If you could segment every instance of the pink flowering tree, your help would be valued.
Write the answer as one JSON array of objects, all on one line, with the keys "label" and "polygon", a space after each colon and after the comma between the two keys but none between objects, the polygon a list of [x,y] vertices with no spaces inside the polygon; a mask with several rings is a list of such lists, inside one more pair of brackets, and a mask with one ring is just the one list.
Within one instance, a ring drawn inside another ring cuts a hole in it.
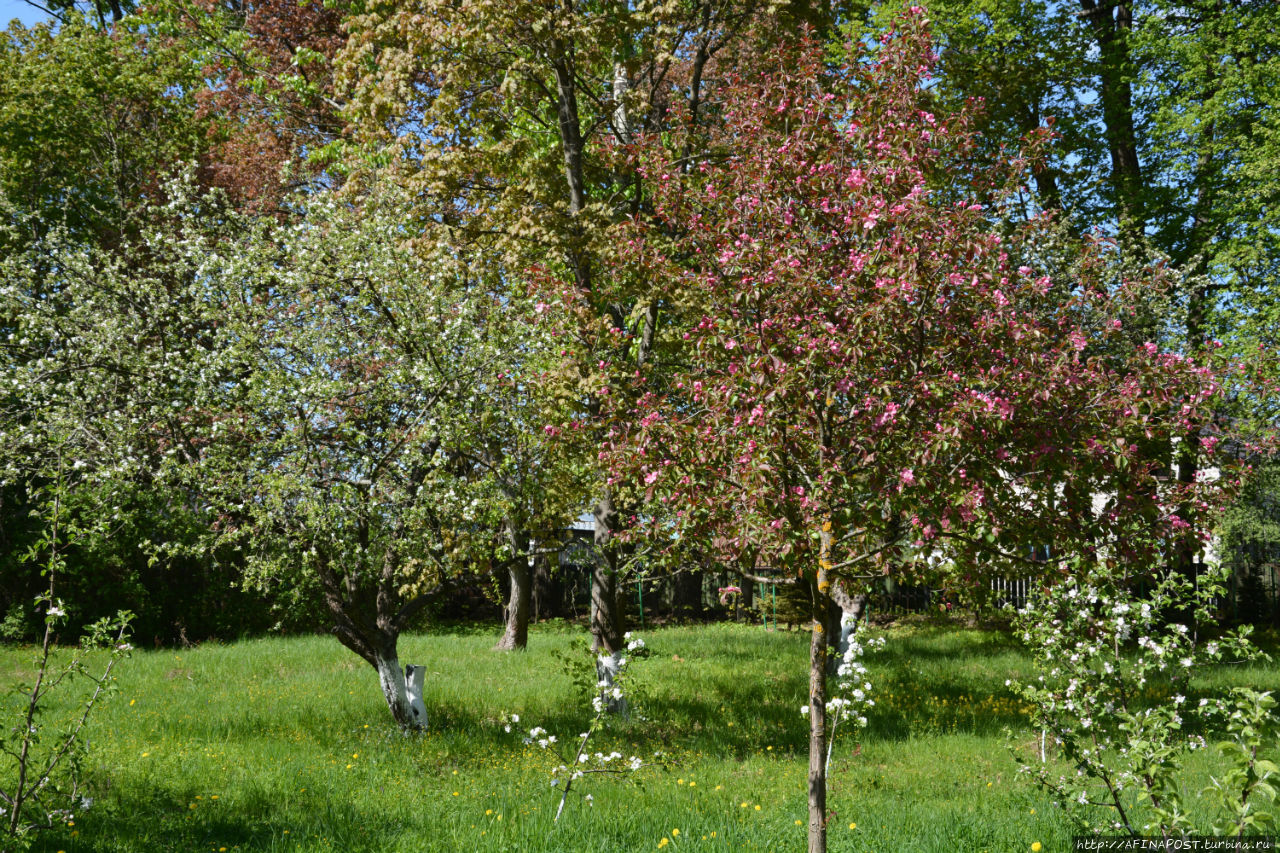
[{"label": "pink flowering tree", "polygon": [[[1220,387],[1212,371],[1133,340],[1125,326],[1129,303],[1159,281],[1115,282],[1103,252],[1089,248],[1059,281],[1027,260],[1051,225],[1002,213],[1001,201],[1030,163],[1013,157],[997,173],[979,169],[968,115],[934,116],[926,83],[933,58],[924,13],[914,8],[873,49],[854,44],[838,64],[811,41],[756,57],[720,86],[712,102],[724,119],[708,137],[643,139],[638,153],[654,187],[655,225],[636,227],[625,263],[645,269],[693,319],[681,334],[685,350],[638,373],[606,453],[617,485],[642,491],[649,507],[636,520],[653,547],[709,549],[725,562],[751,558],[783,569],[811,592],[809,850],[826,850],[827,637],[823,628],[833,592],[894,566],[932,561],[959,584],[1023,561],[1043,572],[1066,566],[1056,555],[1088,560],[1144,559],[1161,553],[1186,522],[1173,512],[1189,500],[1209,511],[1226,481],[1162,485],[1155,452],[1196,418]],[[1031,563],[1031,545],[1052,545],[1050,561]]]}]

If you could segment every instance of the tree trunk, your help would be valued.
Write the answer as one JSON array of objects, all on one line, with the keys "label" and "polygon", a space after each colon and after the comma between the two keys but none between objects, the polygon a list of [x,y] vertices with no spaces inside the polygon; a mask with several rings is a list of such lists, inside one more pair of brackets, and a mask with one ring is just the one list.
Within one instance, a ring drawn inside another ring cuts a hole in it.
[{"label": "tree trunk", "polygon": [[689,570],[676,574],[673,580],[674,587],[673,594],[673,611],[682,616],[697,618],[702,617],[702,574],[700,570]]},{"label": "tree trunk", "polygon": [[838,632],[832,639],[832,649],[836,657],[832,662],[832,670],[838,667],[848,649],[850,636],[856,632],[858,623],[865,614],[868,597],[865,593],[851,595],[846,592],[841,582],[835,582],[831,588],[831,595],[834,602],[838,607],[839,614],[834,627]]},{"label": "tree trunk", "polygon": [[402,672],[393,640],[389,645],[379,650],[373,664],[378,674],[380,685],[385,699],[396,723],[404,729],[415,730],[425,729],[427,722],[426,711],[422,701],[422,683],[425,672],[423,667],[408,667]]},{"label": "tree trunk", "polygon": [[808,853],[826,853],[827,846],[826,793],[826,686],[828,647],[825,625],[830,599],[825,557],[829,536],[824,534],[823,554],[812,591],[812,635],[810,648],[809,697],[810,738],[809,743],[808,801],[809,809],[808,834]]},{"label": "tree trunk", "polygon": [[510,584],[505,631],[495,647],[498,651],[523,650],[527,647],[528,627],[532,589],[532,575],[530,550],[528,537],[509,524],[508,533],[513,554],[507,565]]},{"label": "tree trunk", "polygon": [[1081,7],[1100,52],[1100,96],[1105,134],[1111,158],[1110,183],[1121,232],[1140,239],[1145,221],[1143,186],[1132,100],[1132,80],[1136,77],[1129,42],[1133,21],[1132,0],[1080,0]]},{"label": "tree trunk", "polygon": [[621,651],[623,647],[622,615],[619,600],[619,561],[618,544],[613,538],[613,526],[617,515],[611,493],[606,492],[597,505],[594,512],[595,520],[594,543],[598,552],[592,571],[590,627],[593,652],[611,654]]},{"label": "tree trunk", "polygon": [[524,650],[527,646],[531,596],[531,572],[524,557],[519,557],[509,562],[508,569],[510,588],[507,609],[507,620],[504,632],[494,649],[506,651]]},{"label": "tree trunk", "polygon": [[564,616],[563,596],[551,573],[551,563],[554,556],[549,557],[545,555],[540,559],[536,560],[531,573],[532,620],[536,622],[541,619]]}]

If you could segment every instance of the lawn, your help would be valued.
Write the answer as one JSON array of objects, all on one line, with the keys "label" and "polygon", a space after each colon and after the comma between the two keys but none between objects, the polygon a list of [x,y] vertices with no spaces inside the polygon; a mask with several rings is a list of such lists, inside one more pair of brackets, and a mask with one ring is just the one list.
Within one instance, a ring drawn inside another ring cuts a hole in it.
[{"label": "lawn", "polygon": [[[590,710],[566,670],[565,657],[585,659],[581,629],[536,626],[526,653],[494,653],[495,630],[409,635],[401,641],[402,661],[427,665],[428,733],[405,737],[392,726],[371,669],[329,637],[274,638],[181,650],[137,651],[119,671],[118,691],[92,722],[87,764],[93,806],[39,841],[37,851],[110,851],[630,851],[664,849],[790,851],[804,846],[807,721],[798,710],[805,702],[807,634],[736,625],[660,629],[645,634],[653,656],[634,665],[640,715],[600,740],[593,750],[668,756],[668,769],[645,769],[633,779],[588,778],[571,798],[558,825],[552,822],[559,795],[550,785],[550,755],[502,729],[503,714],[520,714],[520,729],[539,725],[567,740],[584,729]],[[841,737],[831,767],[832,851],[1006,851],[1067,849],[1072,826],[1047,798],[1017,779],[1007,745],[1031,751],[1038,741],[1003,682],[1029,672],[1028,658],[1002,633],[953,627],[890,628],[886,650],[868,659],[879,702],[859,743]],[[1203,690],[1240,682],[1277,689],[1280,677],[1270,664],[1206,671],[1196,683]],[[31,650],[0,648],[0,671],[10,681]],[[1198,790],[1214,756],[1204,755],[1194,763],[1187,790]]]}]

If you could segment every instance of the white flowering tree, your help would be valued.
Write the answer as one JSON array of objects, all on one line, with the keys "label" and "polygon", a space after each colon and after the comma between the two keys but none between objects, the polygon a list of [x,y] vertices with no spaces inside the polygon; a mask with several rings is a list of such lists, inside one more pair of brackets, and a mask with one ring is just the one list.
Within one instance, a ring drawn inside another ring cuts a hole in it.
[{"label": "white flowering tree", "polygon": [[[60,661],[50,652],[70,621],[88,621],[63,599],[77,569],[68,556],[117,537],[130,497],[138,491],[151,490],[175,519],[199,503],[180,474],[202,454],[202,390],[220,385],[219,360],[226,350],[216,308],[193,268],[193,247],[177,236],[195,222],[214,240],[224,233],[214,204],[201,210],[177,204],[155,208],[135,222],[137,238],[110,251],[77,238],[65,228],[14,215],[7,227],[41,236],[0,259],[0,358],[4,379],[0,394],[0,486],[24,496],[40,529],[26,559],[39,565],[45,591],[35,602],[42,624],[39,649],[29,683],[13,685],[6,721],[0,729],[0,837],[16,838],[62,820],[90,803],[78,794],[78,764],[87,745],[81,734],[94,708],[112,689],[114,663],[130,650],[124,636],[131,617],[125,611],[87,626],[81,650]],[[84,651],[102,643],[111,645],[111,656],[101,669],[91,672]]]},{"label": "white flowering tree", "polygon": [[393,718],[406,729],[425,726],[420,668],[400,668],[397,639],[432,600],[460,577],[492,570],[495,562],[527,556],[512,553],[509,504],[500,480],[505,420],[496,409],[537,344],[509,319],[503,299],[471,274],[456,254],[429,244],[389,189],[357,199],[324,192],[301,199],[297,222],[283,227],[247,226],[242,237],[209,251],[198,274],[221,283],[242,376],[222,389],[211,431],[215,448],[208,458],[226,537],[246,550],[250,582],[286,595],[319,594],[338,640],[374,667]]}]

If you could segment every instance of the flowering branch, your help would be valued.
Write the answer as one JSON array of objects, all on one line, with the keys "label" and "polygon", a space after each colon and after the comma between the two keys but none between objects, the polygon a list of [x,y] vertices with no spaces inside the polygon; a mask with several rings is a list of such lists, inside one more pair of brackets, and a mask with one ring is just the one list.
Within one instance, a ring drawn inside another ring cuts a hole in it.
[{"label": "flowering branch", "polygon": [[[535,744],[541,749],[549,751],[560,759],[560,763],[552,769],[551,787],[559,787],[563,782],[562,793],[553,822],[558,822],[574,783],[590,774],[629,775],[648,767],[665,766],[661,752],[654,752],[655,761],[647,762],[635,755],[624,758],[618,751],[590,753],[588,746],[591,738],[606,725],[610,716],[610,704],[623,698],[627,672],[631,660],[647,653],[645,641],[629,632],[625,636],[631,657],[618,656],[617,670],[611,681],[598,681],[599,693],[592,697],[593,716],[586,731],[578,735],[576,748],[571,759],[560,751],[560,739],[539,725],[531,728],[523,741],[526,745]],[[503,720],[504,731],[511,732],[514,724],[521,722],[519,716],[514,714]],[[586,798],[590,803],[592,798],[589,793]]]},{"label": "flowering branch", "polygon": [[[1006,682],[1016,693],[1032,705],[1034,722],[1059,746],[1063,761],[1075,768],[1074,774],[1058,773],[1042,758],[1038,766],[1020,762],[1019,771],[1056,796],[1082,826],[1092,832],[1122,831],[1133,835],[1157,833],[1164,837],[1193,830],[1190,819],[1182,808],[1178,777],[1185,754],[1206,744],[1203,735],[1191,734],[1225,710],[1223,701],[1206,698],[1191,706],[1185,694],[1192,669],[1230,657],[1253,659],[1262,654],[1249,644],[1247,627],[1205,644],[1186,625],[1167,622],[1170,613],[1191,612],[1207,620],[1214,597],[1221,593],[1221,571],[1200,576],[1195,583],[1172,570],[1141,579],[1092,564],[1048,587],[1017,614],[1016,629],[1032,650],[1039,675],[1033,683]],[[1094,814],[1099,807],[1112,815],[1100,821]],[[1139,808],[1147,808],[1150,819],[1139,819]]]}]

